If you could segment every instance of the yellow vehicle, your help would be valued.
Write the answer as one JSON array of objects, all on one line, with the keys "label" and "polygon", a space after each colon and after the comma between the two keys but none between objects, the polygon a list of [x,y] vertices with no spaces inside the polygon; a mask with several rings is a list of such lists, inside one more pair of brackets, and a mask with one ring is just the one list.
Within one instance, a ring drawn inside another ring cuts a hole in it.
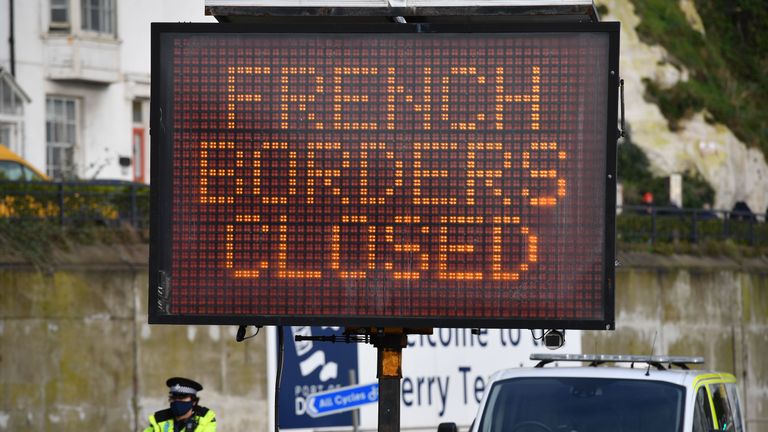
[{"label": "yellow vehicle", "polygon": [[58,208],[51,202],[42,202],[27,190],[34,183],[50,182],[49,178],[7,147],[0,143],[0,182],[5,183],[0,200],[0,216],[5,218],[14,217],[52,217],[58,213]]},{"label": "yellow vehicle", "polygon": [[28,162],[0,143],[0,217],[20,219],[51,219],[63,224],[65,220],[81,222],[91,221],[103,224],[113,224],[119,220],[119,207],[114,201],[117,194],[122,193],[122,189],[111,182],[90,181],[86,182],[54,182]]},{"label": "yellow vehicle", "polygon": [[50,181],[48,177],[39,171],[25,160],[0,143],[0,180],[23,181]]}]

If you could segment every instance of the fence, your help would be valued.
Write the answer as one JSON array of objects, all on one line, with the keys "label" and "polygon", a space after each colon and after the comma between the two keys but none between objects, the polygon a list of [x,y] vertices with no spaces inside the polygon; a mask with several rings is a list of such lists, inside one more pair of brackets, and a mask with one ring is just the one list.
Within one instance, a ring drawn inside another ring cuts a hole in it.
[{"label": "fence", "polygon": [[[0,181],[0,218],[14,220],[45,220],[62,225],[91,224],[110,226],[128,225],[139,228],[149,227],[149,187],[142,184],[116,181],[60,182],[26,182]],[[618,209],[616,232],[618,241],[633,243],[650,242],[648,243],[681,241],[696,243],[708,240],[721,240],[730,239],[738,243],[752,245],[768,245],[768,215],[747,212],[666,207],[624,206]]]},{"label": "fence", "polygon": [[623,206],[618,209],[616,233],[617,231],[617,240],[630,243],[647,242],[654,243],[683,241],[693,243],[698,243],[708,240],[724,240],[729,239],[738,243],[754,246],[761,245],[768,245],[768,231],[767,214],[756,214],[752,212],[665,207]]},{"label": "fence", "polygon": [[0,218],[17,221],[32,220],[45,220],[62,225],[92,224],[108,226],[118,226],[127,224],[134,227],[143,228],[149,226],[149,187],[142,184],[118,181],[58,182],[32,182],[0,181]]}]

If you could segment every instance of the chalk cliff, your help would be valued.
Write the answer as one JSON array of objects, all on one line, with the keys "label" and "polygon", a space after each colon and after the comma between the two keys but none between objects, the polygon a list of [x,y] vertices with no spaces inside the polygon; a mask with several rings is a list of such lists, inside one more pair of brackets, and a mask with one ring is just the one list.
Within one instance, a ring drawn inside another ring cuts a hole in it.
[{"label": "chalk cliff", "polygon": [[[672,87],[679,81],[686,81],[689,77],[688,71],[680,67],[663,47],[658,45],[649,45],[640,40],[636,28],[640,21],[631,0],[599,0],[597,4],[607,7],[608,13],[600,17],[604,21],[621,21],[621,49],[620,74],[625,82],[625,121],[631,126],[632,140],[646,152],[655,173],[660,176],[667,176],[672,173],[688,171],[697,172],[710,183],[716,192],[714,208],[730,209],[736,201],[746,201],[755,213],[764,213],[768,204],[768,167],[764,154],[758,149],[748,147],[736,137],[732,131],[715,119],[706,111],[700,111],[679,123],[679,130],[672,131],[659,107],[644,97],[646,85],[643,80],[650,80],[663,89]],[[706,36],[706,27],[697,13],[692,0],[679,0],[679,4],[692,28]]]}]

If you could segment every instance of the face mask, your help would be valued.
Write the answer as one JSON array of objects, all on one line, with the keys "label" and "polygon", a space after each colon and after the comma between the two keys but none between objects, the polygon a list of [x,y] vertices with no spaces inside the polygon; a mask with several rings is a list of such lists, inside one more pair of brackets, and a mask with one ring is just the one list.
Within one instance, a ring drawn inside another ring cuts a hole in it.
[{"label": "face mask", "polygon": [[172,401],[170,405],[170,409],[175,417],[180,417],[187,413],[193,408],[194,402],[192,401],[185,402],[183,401]]}]

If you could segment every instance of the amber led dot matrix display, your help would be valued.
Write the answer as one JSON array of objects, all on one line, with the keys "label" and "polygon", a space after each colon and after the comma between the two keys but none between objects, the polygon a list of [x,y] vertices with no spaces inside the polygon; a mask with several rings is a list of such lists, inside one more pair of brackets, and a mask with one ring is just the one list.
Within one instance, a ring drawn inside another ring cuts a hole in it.
[{"label": "amber led dot matrix display", "polygon": [[260,34],[220,25],[154,25],[153,30],[153,178],[150,321],[174,323],[232,323],[484,327],[604,328],[613,324],[613,239],[618,25],[601,24],[478,30],[439,28],[418,32],[411,26],[360,29],[338,34],[332,28],[260,29]]}]

